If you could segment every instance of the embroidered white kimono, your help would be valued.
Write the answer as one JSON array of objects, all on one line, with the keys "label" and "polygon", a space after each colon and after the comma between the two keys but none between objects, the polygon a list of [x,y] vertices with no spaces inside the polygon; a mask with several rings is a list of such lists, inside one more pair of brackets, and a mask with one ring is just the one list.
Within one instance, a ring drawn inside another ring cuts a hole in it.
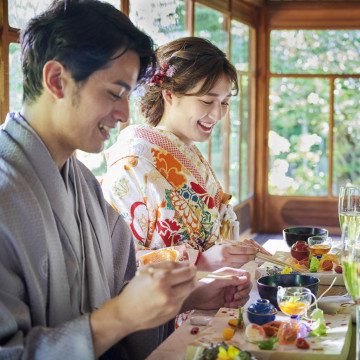
[{"label": "embroidered white kimono", "polygon": [[175,135],[164,129],[145,124],[129,126],[121,131],[117,141],[106,153],[108,171],[102,181],[102,187],[105,198],[124,218],[131,228],[138,249],[157,249],[184,244],[190,249],[203,251],[212,246],[219,237],[221,226],[225,221],[236,221],[236,216],[228,202],[231,196],[223,192],[222,188],[211,168],[195,145],[189,147]]},{"label": "embroidered white kimono", "polygon": [[[72,157],[67,162],[61,174],[42,141],[27,123],[17,114],[10,114],[0,130],[0,359],[94,359],[94,354],[88,313],[101,306],[110,298],[119,294],[124,285],[133,277],[136,269],[134,248],[131,232],[121,218],[104,200],[98,182],[86,167]],[[166,336],[166,326],[150,330],[139,332],[127,337],[103,356],[108,359],[144,359]]]}]

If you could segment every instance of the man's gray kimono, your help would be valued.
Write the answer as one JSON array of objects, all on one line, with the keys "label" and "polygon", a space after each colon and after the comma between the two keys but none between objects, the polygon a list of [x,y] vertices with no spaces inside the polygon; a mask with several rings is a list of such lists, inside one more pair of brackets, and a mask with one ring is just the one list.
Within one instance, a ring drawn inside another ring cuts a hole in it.
[{"label": "man's gray kimono", "polygon": [[[94,359],[94,354],[88,313],[101,306],[109,299],[119,294],[122,288],[134,275],[136,269],[134,248],[130,230],[121,218],[104,200],[98,182],[88,169],[72,156],[60,172],[42,141],[25,120],[18,114],[10,114],[0,129],[0,359]],[[105,354],[104,358],[117,358],[142,359],[165,338],[166,326],[150,330],[139,332],[128,337]]]}]

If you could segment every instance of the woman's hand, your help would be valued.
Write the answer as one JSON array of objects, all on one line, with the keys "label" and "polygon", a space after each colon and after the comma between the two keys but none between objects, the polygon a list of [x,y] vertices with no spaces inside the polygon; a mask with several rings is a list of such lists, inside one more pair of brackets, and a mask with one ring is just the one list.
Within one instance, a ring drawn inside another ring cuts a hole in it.
[{"label": "woman's hand", "polygon": [[239,268],[249,261],[255,260],[256,254],[260,252],[267,255],[272,255],[261,246],[252,239],[247,239],[240,242],[229,242],[225,241],[214,245],[206,251],[202,252],[197,265],[199,270],[209,271],[213,271],[221,267],[228,266],[234,268]]},{"label": "woman's hand", "polygon": [[244,244],[248,246],[252,246],[260,250],[258,251],[266,255],[271,256],[272,256],[272,254],[266,250],[260,245],[255,241],[252,239],[246,239],[240,242],[240,243]]},{"label": "woman's hand", "polygon": [[225,266],[235,268],[239,268],[246,263],[250,261],[255,259],[258,249],[255,247],[240,243],[230,243],[224,242],[222,243],[213,245],[212,247],[202,253],[199,259],[197,266],[199,270],[209,271],[213,271]]},{"label": "woman's hand", "polygon": [[198,282],[196,287],[184,303],[182,311],[193,309],[218,309],[221,307],[225,307],[236,308],[245,304],[249,298],[249,294],[252,287],[249,273],[240,269],[234,269],[225,267],[213,273],[220,272],[232,273],[235,275],[230,279],[215,279],[205,278],[199,281]]},{"label": "woman's hand", "polygon": [[106,303],[99,309],[94,312],[90,315],[90,322],[92,330],[93,340],[96,358],[99,356],[121,339],[129,334],[139,330],[156,327],[163,324],[173,318],[179,313],[183,303],[195,287],[195,268],[187,264],[171,262],[163,262],[143,267],[138,273],[129,283],[120,294]]}]

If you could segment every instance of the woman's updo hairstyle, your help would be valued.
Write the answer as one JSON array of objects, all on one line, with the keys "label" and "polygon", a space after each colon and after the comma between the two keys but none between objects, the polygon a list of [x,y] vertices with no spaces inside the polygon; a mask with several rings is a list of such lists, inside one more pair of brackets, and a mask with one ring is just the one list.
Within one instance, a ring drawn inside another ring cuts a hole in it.
[{"label": "woman's updo hairstyle", "polygon": [[191,95],[203,96],[213,88],[217,81],[223,74],[227,75],[233,84],[232,88],[235,96],[238,92],[238,86],[237,73],[235,68],[229,61],[224,53],[208,40],[196,37],[185,37],[173,41],[158,48],[156,52],[157,64],[147,70],[147,74],[140,85],[142,96],[140,102],[140,110],[143,115],[151,125],[156,126],[160,121],[164,111],[164,101],[162,95],[162,90],[169,90],[172,92],[185,95],[193,89],[200,81],[205,79],[203,86],[196,94],[192,93]]}]

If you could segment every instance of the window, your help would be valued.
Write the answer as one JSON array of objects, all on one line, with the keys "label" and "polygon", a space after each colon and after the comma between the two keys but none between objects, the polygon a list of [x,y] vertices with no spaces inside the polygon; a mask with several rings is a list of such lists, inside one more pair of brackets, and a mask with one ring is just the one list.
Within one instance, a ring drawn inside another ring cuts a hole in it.
[{"label": "window", "polygon": [[360,184],[360,169],[359,165],[360,151],[359,141],[360,137],[360,63],[359,30],[272,30],[270,40],[270,57],[269,114],[270,122],[269,145],[269,165],[268,185],[269,193],[274,195],[321,196],[333,195],[337,197],[339,187],[349,182]]}]

